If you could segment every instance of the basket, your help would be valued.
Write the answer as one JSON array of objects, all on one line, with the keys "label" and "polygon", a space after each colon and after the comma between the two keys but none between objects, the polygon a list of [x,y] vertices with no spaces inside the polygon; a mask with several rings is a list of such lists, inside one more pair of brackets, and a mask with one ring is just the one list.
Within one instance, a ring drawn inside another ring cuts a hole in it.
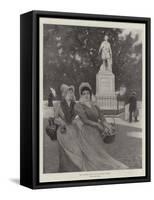
[{"label": "basket", "polygon": [[114,119],[114,123],[110,123],[112,127],[111,131],[113,131],[109,134],[110,133],[106,133],[106,136],[104,136],[103,141],[105,142],[103,143],[109,144],[114,142],[115,141],[116,133],[116,128],[115,121]]}]

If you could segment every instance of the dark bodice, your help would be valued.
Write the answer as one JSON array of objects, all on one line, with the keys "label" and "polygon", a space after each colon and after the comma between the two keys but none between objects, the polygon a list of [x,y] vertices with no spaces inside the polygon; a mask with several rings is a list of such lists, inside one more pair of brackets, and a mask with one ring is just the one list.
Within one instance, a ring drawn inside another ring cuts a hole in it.
[{"label": "dark bodice", "polygon": [[74,110],[75,102],[73,101],[72,100],[69,107],[67,103],[64,99],[62,102],[61,100],[61,105],[60,103],[62,111],[64,115],[64,118],[63,118],[66,123],[70,124],[75,117],[75,111]]}]

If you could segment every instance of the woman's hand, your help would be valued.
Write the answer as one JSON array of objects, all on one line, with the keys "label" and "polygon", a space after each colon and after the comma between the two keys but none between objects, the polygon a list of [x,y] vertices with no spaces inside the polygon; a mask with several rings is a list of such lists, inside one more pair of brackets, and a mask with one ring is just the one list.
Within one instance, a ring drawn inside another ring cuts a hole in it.
[{"label": "woman's hand", "polygon": [[110,134],[110,129],[109,128],[102,125],[103,124],[98,123],[97,128],[98,128],[100,132],[103,137],[105,136],[109,136]]},{"label": "woman's hand", "polygon": [[64,120],[59,117],[57,118],[55,118],[54,123],[60,126],[66,126],[66,124]]},{"label": "woman's hand", "polygon": [[105,121],[104,121],[103,125],[104,127],[109,129],[110,131],[112,129],[112,125]]},{"label": "woman's hand", "polygon": [[103,133],[104,131],[104,127],[99,123],[98,122],[96,126],[100,132]]}]

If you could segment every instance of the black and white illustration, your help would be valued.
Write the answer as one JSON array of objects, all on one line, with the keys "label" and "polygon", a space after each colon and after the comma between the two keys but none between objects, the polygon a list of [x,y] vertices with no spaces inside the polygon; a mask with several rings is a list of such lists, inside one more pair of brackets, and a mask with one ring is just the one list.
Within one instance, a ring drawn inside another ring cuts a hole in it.
[{"label": "black and white illustration", "polygon": [[40,112],[40,181],[81,180],[99,178],[105,178],[137,176],[144,176],[145,172],[145,114],[144,106],[145,102],[145,87],[144,83],[145,65],[145,41],[144,37],[145,33],[143,24],[108,22],[101,22],[78,20],[46,19],[40,20]]}]

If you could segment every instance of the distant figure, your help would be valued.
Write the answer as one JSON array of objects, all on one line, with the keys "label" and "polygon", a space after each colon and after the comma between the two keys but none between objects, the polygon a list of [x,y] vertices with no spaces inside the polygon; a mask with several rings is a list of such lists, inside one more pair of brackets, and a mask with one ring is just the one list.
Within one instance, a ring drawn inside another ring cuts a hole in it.
[{"label": "distant figure", "polygon": [[137,116],[138,118],[138,114],[137,103],[136,92],[132,92],[132,93],[129,99],[129,122],[132,122],[132,114],[134,114],[135,122],[137,122],[138,121]]},{"label": "distant figure", "polygon": [[56,95],[56,93],[54,89],[52,88],[50,88],[50,92],[48,96],[48,107],[53,107],[53,100]]},{"label": "distant figure", "polygon": [[103,71],[112,71],[112,52],[110,43],[108,41],[108,37],[106,34],[104,37],[104,40],[101,44],[99,49],[99,53],[101,53],[101,57],[103,61]]}]

